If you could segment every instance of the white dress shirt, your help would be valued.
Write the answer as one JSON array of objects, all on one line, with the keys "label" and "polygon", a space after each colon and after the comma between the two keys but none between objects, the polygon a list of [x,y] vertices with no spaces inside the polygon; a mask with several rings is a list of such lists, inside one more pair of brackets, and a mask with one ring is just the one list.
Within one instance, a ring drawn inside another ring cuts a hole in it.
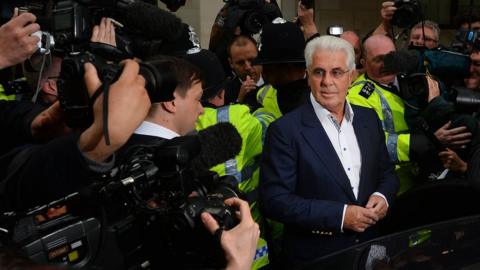
[{"label": "white dress shirt", "polygon": [[[345,100],[345,111],[343,119],[340,124],[331,113],[316,101],[312,94],[310,94],[310,100],[313,106],[316,115],[323,127],[338,157],[349,180],[354,196],[358,199],[359,186],[361,170],[361,154],[360,150],[353,126],[354,113],[350,104]],[[341,229],[343,232],[343,226],[347,205],[345,205],[343,211]],[[388,203],[384,195],[378,192],[373,193],[382,197],[388,205]]]},{"label": "white dress shirt", "polygon": [[162,138],[166,139],[170,139],[181,136],[179,134],[167,128],[152,122],[144,121],[143,121],[139,127],[134,131],[134,134],[153,136]]}]

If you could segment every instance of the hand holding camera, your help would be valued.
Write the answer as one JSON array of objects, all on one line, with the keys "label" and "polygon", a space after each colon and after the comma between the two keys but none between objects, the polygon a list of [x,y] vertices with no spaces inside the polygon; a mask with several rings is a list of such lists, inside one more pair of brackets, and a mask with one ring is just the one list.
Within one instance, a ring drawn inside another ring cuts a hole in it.
[{"label": "hand holding camera", "polygon": [[[103,127],[102,96],[99,96],[93,105],[94,122],[89,128],[82,133],[79,142],[80,149],[91,159],[97,161],[103,161],[127,141],[131,134],[146,117],[151,104],[147,93],[145,89],[145,79],[139,73],[139,64],[132,60],[125,60],[123,70],[118,80],[110,86],[110,90],[108,119],[111,145],[107,147],[102,136],[103,132]],[[98,76],[97,71],[94,65],[87,63],[85,66],[85,82],[89,94],[93,94],[102,84]]]},{"label": "hand holding camera", "polygon": [[397,9],[395,6],[395,2],[391,1],[387,1],[382,3],[382,7],[380,13],[382,18],[384,22],[386,22],[390,23],[390,22],[393,18],[394,14]]},{"label": "hand holding camera", "polygon": [[28,13],[23,13],[17,16],[18,10],[16,9],[14,17],[8,22],[0,27],[0,69],[15,65],[24,61],[32,55],[38,49],[37,45],[39,41],[39,37],[32,34],[40,30],[40,26],[36,23],[35,24],[36,19],[35,15]]},{"label": "hand holding camera", "polygon": [[260,233],[258,224],[255,223],[251,215],[248,203],[237,198],[230,198],[225,201],[225,204],[239,209],[239,213],[240,223],[230,230],[224,231],[220,229],[216,220],[209,213],[202,213],[201,218],[207,229],[213,234],[219,234],[220,242],[222,247],[225,252],[227,260],[227,269],[246,269],[244,270],[250,269],[254,258],[257,243]]}]

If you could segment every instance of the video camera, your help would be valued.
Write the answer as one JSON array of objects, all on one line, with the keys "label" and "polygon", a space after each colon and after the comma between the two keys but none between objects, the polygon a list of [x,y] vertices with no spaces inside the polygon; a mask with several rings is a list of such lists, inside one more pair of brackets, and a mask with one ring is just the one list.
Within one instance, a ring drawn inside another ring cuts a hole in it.
[{"label": "video camera", "polygon": [[52,49],[56,48],[57,50],[68,51],[76,50],[74,46],[81,46],[88,42],[91,36],[93,26],[96,12],[100,11],[100,7],[96,7],[91,5],[90,1],[78,1],[66,0],[54,1],[31,0],[26,2],[25,5],[19,8],[19,12],[29,12],[34,14],[37,18],[37,23],[40,24],[41,31],[34,33],[40,37],[39,51],[43,54]]},{"label": "video camera", "polygon": [[186,136],[175,140],[153,142],[147,145],[135,146],[125,151],[125,158],[115,176],[97,181],[85,189],[54,202],[36,208],[16,218],[9,228],[13,241],[35,262],[75,267],[84,267],[106,269],[153,269],[195,267],[209,267],[220,268],[225,267],[225,257],[218,242],[205,229],[200,218],[201,213],[208,212],[214,217],[222,228],[229,229],[235,226],[238,222],[234,209],[223,203],[225,199],[239,196],[236,177],[230,176],[221,177],[214,173],[194,170],[195,159],[198,155],[198,145],[196,136]]},{"label": "video camera", "polygon": [[480,50],[480,32],[478,31],[467,29],[458,29],[455,36],[455,40],[452,44],[452,46],[453,50],[464,53],[470,53],[472,49],[476,50]]},{"label": "video camera", "polygon": [[417,0],[395,0],[394,6],[397,8],[392,19],[392,24],[401,28],[409,28],[417,23],[422,20],[422,10],[420,2]]},{"label": "video camera", "polygon": [[[441,80],[442,84],[452,99],[452,101],[458,101],[458,107],[463,106],[463,101],[471,99],[462,95],[467,93],[464,91],[457,92],[452,86],[457,84],[458,80],[462,80],[469,75],[470,61],[469,56],[455,52],[438,49],[434,50],[426,50],[422,51],[414,50],[400,50],[387,54],[384,58],[384,72],[393,73],[397,74],[399,81],[402,99],[409,100],[415,99],[421,108],[426,107],[429,90],[426,78],[427,73]],[[471,104],[466,107],[472,108]]]},{"label": "video camera", "polygon": [[272,21],[278,17],[283,17],[280,10],[276,3],[268,3],[264,0],[225,0],[227,12],[228,13],[225,24],[226,27],[233,30],[235,27],[240,26],[242,34],[250,35],[259,33],[263,26],[265,24]]}]

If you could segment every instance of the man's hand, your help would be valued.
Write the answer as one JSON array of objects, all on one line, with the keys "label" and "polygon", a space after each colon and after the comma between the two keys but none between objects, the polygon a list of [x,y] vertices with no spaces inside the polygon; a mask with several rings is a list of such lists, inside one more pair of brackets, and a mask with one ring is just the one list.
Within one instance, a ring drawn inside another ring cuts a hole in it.
[{"label": "man's hand", "polygon": [[376,195],[371,195],[367,203],[366,208],[366,209],[370,209],[374,211],[374,213],[380,218],[378,219],[382,219],[386,216],[388,209],[387,203],[383,197]]},{"label": "man's hand", "polygon": [[363,232],[369,227],[375,224],[379,220],[379,216],[375,213],[373,209],[369,209],[362,207],[354,205],[348,205],[346,209],[344,220],[343,228],[351,230],[357,232]]},{"label": "man's hand", "polygon": [[[239,209],[240,223],[230,230],[222,232],[220,242],[225,253],[227,262],[227,269],[243,270],[247,270],[251,269],[252,263],[255,255],[256,247],[259,238],[260,232],[258,224],[255,223],[251,215],[248,203],[237,198],[231,198],[224,201],[227,205],[235,207]],[[204,212],[201,216],[202,221],[207,229],[213,234],[219,227],[217,221],[209,214]]]},{"label": "man's hand", "polygon": [[59,102],[57,101],[48,108],[35,117],[31,124],[31,133],[34,138],[41,141],[46,141],[51,139],[68,133],[70,130],[66,125],[64,115],[61,110]]},{"label": "man's hand", "polygon": [[457,153],[448,148],[446,150],[439,153],[439,156],[442,162],[444,167],[452,171],[457,172],[464,173],[466,172],[468,167],[467,163],[462,160],[457,154]]},{"label": "man's hand", "polygon": [[387,1],[382,3],[382,7],[380,13],[383,21],[386,22],[390,23],[390,22],[393,18],[394,14],[397,9],[394,5],[395,3],[392,1]]},{"label": "man's hand", "polygon": [[440,95],[439,82],[433,79],[429,76],[426,76],[426,77],[428,84],[429,89],[428,102],[429,102],[436,97],[437,97]]},{"label": "man's hand", "polygon": [[440,143],[448,147],[455,149],[461,148],[465,148],[467,143],[468,144],[471,140],[472,133],[468,132],[467,127],[463,126],[459,127],[450,129],[451,123],[450,121],[437,130],[434,134]]},{"label": "man's hand", "polygon": [[[103,161],[111,155],[127,141],[133,132],[141,123],[147,115],[151,104],[145,86],[145,79],[139,74],[139,64],[132,60],[125,60],[122,73],[117,81],[110,86],[109,101],[108,127],[110,135],[110,140],[111,144],[107,146],[104,141],[103,132],[103,115],[102,110],[103,98],[103,94],[96,99],[93,106],[94,119],[94,123],[86,130],[82,134],[79,141],[79,146],[82,152],[94,161]],[[92,95],[101,85],[96,69],[92,64],[88,63],[85,66],[85,81],[89,94]]]},{"label": "man's hand", "polygon": [[[23,13],[18,16],[15,15],[11,20],[0,27],[0,69],[12,66],[21,63],[31,56],[38,49],[37,44],[40,39],[36,36],[30,36],[34,33],[40,30],[40,26],[36,23],[34,23],[36,19],[35,15],[28,13]],[[15,13],[18,13],[17,8]]]},{"label": "man's hand", "polygon": [[304,36],[305,40],[306,40],[315,34],[318,33],[314,20],[314,12],[313,8],[307,9],[304,5],[303,6],[301,1],[298,2],[297,12],[298,16],[297,20],[299,20],[302,26],[301,27],[304,34]]},{"label": "man's hand", "polygon": [[391,35],[391,30],[392,28],[391,21],[397,8],[394,6],[394,2],[392,1],[387,1],[382,3],[382,7],[380,11],[380,16],[381,14],[382,21],[378,27],[376,28],[372,34],[373,35],[379,34],[388,36]]},{"label": "man's hand", "polygon": [[241,103],[243,102],[246,95],[250,92],[255,90],[256,88],[256,84],[254,80],[248,75],[247,74],[245,81],[243,81],[239,91],[239,96],[238,94],[237,102]]},{"label": "man's hand", "polygon": [[107,18],[103,17],[99,25],[95,25],[93,29],[92,37],[91,38],[91,42],[95,42],[107,44],[116,47],[115,28],[110,18]]}]

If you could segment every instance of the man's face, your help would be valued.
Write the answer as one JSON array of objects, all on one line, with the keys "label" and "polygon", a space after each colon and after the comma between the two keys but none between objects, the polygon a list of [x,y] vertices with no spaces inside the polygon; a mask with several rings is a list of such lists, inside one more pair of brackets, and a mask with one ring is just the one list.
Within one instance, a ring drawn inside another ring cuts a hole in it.
[{"label": "man's face", "polygon": [[367,44],[369,45],[366,48],[366,54],[362,62],[365,68],[367,74],[369,78],[377,82],[385,84],[389,84],[394,82],[395,78],[395,74],[391,73],[386,73],[383,71],[384,67],[384,61],[383,63],[384,56],[390,52],[395,50],[393,43],[380,40],[379,42]]},{"label": "man's face", "polygon": [[470,56],[471,62],[470,68],[470,72],[473,76],[480,77],[480,51],[473,51]]},{"label": "man's face", "polygon": [[464,23],[461,25],[461,29],[463,30],[467,30],[469,29],[475,31],[480,31],[480,21],[475,21],[477,22],[473,22],[469,25],[468,23]]},{"label": "man's face", "polygon": [[422,28],[417,28],[413,29],[410,34],[410,43],[411,43],[416,46],[424,46],[429,49],[432,49],[438,47],[438,37],[435,36],[434,32],[431,28],[427,27],[423,27],[425,35],[424,37]]},{"label": "man's face", "polygon": [[358,67],[360,63],[361,53],[361,43],[359,37],[355,34],[353,32],[347,31],[348,32],[344,32],[340,37],[348,42],[353,46],[355,55],[355,62]]},{"label": "man's face", "polygon": [[203,92],[201,82],[195,82],[191,88],[187,91],[185,96],[183,97],[176,92],[174,92],[174,102],[177,109],[175,123],[177,127],[179,134],[183,136],[189,133],[195,129],[195,125],[197,121],[199,116],[204,113],[203,107],[201,103],[201,99]]},{"label": "man's face", "polygon": [[350,82],[352,74],[352,71],[348,70],[346,63],[347,57],[345,51],[330,51],[318,50],[313,54],[312,63],[307,69],[308,75],[308,82],[315,100],[330,112],[337,113],[343,113],[346,95]]},{"label": "man's face", "polygon": [[233,70],[240,78],[240,79],[244,80],[248,74],[256,83],[258,80],[262,72],[262,66],[258,65],[252,66],[252,62],[257,56],[258,52],[255,46],[252,42],[247,42],[245,46],[241,46],[233,45],[230,49],[230,55],[229,61],[230,65]]}]

